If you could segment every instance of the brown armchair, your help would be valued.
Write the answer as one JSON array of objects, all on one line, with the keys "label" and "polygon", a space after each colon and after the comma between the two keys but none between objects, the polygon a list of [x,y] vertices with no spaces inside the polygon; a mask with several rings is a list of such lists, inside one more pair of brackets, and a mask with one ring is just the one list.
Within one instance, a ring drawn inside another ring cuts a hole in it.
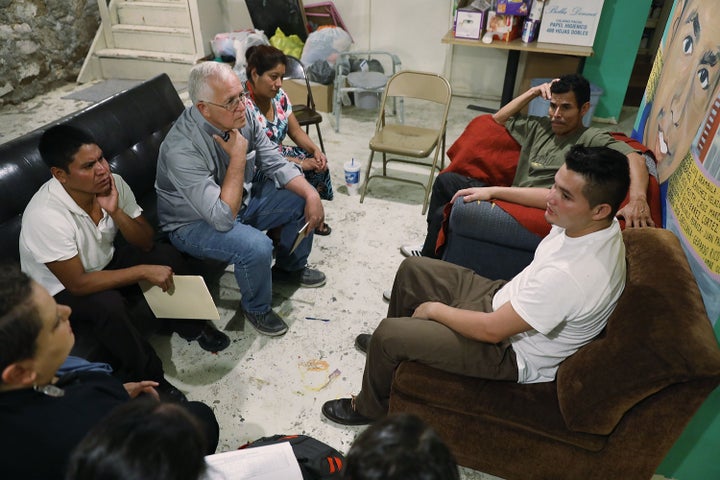
[{"label": "brown armchair", "polygon": [[390,412],[414,412],[434,427],[450,447],[459,464],[508,479],[649,479],[702,402],[720,382],[720,350],[698,289],[680,244],[670,231],[659,229],[631,229],[623,232],[627,251],[627,285],[603,333],[562,363],[555,382],[529,385],[469,378],[443,372],[412,362],[402,363],[395,374],[390,402]]}]

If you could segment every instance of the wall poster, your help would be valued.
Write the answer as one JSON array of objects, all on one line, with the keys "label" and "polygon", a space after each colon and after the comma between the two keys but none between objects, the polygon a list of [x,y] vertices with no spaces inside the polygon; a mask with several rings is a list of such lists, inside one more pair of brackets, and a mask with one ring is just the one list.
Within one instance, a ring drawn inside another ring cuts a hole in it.
[{"label": "wall poster", "polygon": [[635,125],[633,137],[640,140],[654,152],[658,161],[658,173],[663,195],[663,226],[674,232],[681,242],[701,291],[708,315],[715,326],[720,318],[720,139],[717,132],[720,122],[720,1],[676,0],[657,54]]}]

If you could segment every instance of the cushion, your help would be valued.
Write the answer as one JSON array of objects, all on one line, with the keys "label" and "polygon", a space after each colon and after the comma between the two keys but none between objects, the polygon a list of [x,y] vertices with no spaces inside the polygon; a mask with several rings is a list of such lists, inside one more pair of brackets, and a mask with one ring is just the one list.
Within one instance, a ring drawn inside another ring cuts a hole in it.
[{"label": "cushion", "polygon": [[622,232],[626,245],[627,271],[627,285],[602,335],[562,363],[557,374],[558,399],[561,412],[569,429],[576,431],[597,434],[609,434],[626,412],[643,399],[673,384],[720,375],[720,351],[695,280],[679,242],[672,232],[662,229],[629,229]]},{"label": "cushion", "polygon": [[[568,430],[558,407],[556,386],[554,382],[523,384],[507,381],[495,381],[469,377],[446,372],[415,362],[402,362],[395,372],[390,402],[390,412],[398,411],[397,404],[412,404],[420,406],[425,414],[442,416],[447,415],[465,420],[470,428],[488,429],[492,431],[512,430],[536,441],[558,442],[594,452],[600,451],[607,445],[607,437]],[[443,425],[437,432],[448,441],[454,437],[461,443],[467,441],[467,431]],[[493,438],[492,442],[505,443],[505,438]]]},{"label": "cushion", "polygon": [[480,180],[489,185],[510,186],[513,180],[521,147],[502,125],[497,124],[490,115],[480,115],[471,121],[460,136],[446,152],[452,162],[442,171],[456,173]]}]

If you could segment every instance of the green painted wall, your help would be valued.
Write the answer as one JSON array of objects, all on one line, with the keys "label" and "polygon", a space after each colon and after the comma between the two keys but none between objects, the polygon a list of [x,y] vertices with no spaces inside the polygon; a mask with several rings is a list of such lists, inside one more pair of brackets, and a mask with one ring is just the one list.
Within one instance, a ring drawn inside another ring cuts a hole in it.
[{"label": "green painted wall", "polygon": [[[720,479],[720,462],[717,457],[720,452],[720,388],[717,388],[703,404],[699,410],[658,469],[656,472],[670,478],[681,480]],[[720,318],[714,325],[716,338],[720,339]]]},{"label": "green painted wall", "polygon": [[716,389],[710,397],[706,400],[660,466],[656,472],[668,478],[683,480],[716,479],[720,478],[720,462],[717,455],[720,451],[720,389]]},{"label": "green painted wall", "polygon": [[593,114],[597,117],[618,119],[623,103],[638,49],[650,8],[651,0],[635,0],[631,2],[618,0],[604,0],[603,7],[594,43],[594,55],[586,60],[584,74],[590,82],[605,90]]}]

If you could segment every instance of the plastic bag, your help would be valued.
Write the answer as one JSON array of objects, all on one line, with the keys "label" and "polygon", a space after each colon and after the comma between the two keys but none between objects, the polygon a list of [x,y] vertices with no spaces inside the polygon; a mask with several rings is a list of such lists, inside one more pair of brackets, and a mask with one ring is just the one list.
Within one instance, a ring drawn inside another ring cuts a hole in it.
[{"label": "plastic bag", "polygon": [[215,58],[234,57],[233,40],[230,33],[217,33],[211,42],[211,47],[213,54]]},{"label": "plastic bag", "polygon": [[352,43],[352,39],[346,31],[338,27],[325,27],[309,34],[303,50],[301,60],[304,65],[309,66],[317,62],[327,61],[333,67],[338,53],[348,51]]},{"label": "plastic bag", "polygon": [[249,31],[244,31],[245,35],[236,37],[233,43],[235,54],[235,64],[233,69],[243,83],[247,80],[246,75],[246,69],[247,63],[245,54],[250,47],[258,45],[269,45],[270,43],[265,33],[261,30],[247,30]]},{"label": "plastic bag", "polygon": [[318,83],[328,85],[334,82],[335,70],[327,61],[319,61],[314,63],[305,69],[308,80]]},{"label": "plastic bag", "polygon": [[274,35],[270,39],[270,44],[280,50],[287,55],[292,56],[296,58],[300,58],[302,54],[304,45],[301,39],[297,35],[293,34],[287,37],[280,28],[277,28]]},{"label": "plastic bag", "polygon": [[211,47],[215,58],[222,58],[223,60],[234,59],[236,58],[236,51],[235,42],[238,41],[242,42],[247,41],[248,37],[262,39],[264,39],[265,44],[269,43],[266,36],[262,30],[246,29],[247,30],[236,31],[216,34],[211,42]]}]

